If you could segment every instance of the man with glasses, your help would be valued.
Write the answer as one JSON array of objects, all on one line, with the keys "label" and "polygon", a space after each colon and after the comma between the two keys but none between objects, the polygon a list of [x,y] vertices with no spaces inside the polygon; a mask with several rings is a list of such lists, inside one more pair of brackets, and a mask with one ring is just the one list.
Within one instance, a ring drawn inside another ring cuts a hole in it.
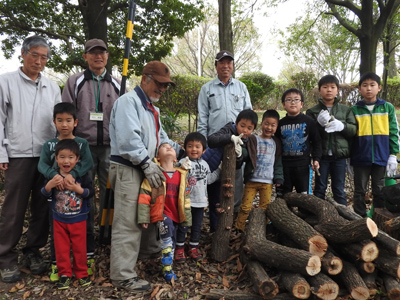
[{"label": "man with glasses", "polygon": [[[107,71],[106,67],[109,55],[105,42],[100,39],[91,39],[86,42],[83,57],[87,63],[88,67],[85,71],[76,74],[69,77],[65,85],[62,95],[62,101],[72,103],[76,106],[77,114],[78,124],[75,130],[75,135],[87,140],[89,144],[94,164],[93,168],[89,173],[93,181],[96,173],[98,177],[100,188],[100,215],[103,209],[109,167],[110,147],[109,124],[110,116],[113,104],[119,96],[120,92],[120,81],[114,77]],[[88,234],[87,239],[88,271],[90,276],[92,274],[94,265],[94,237],[93,233],[94,211],[93,199],[91,199],[91,211],[88,219],[87,226]]]},{"label": "man with glasses", "polygon": [[46,140],[55,137],[56,129],[53,124],[53,106],[61,101],[60,88],[41,73],[50,57],[50,49],[45,39],[38,36],[32,36],[25,39],[22,45],[21,54],[24,65],[14,72],[4,74],[0,76],[0,169],[4,171],[5,177],[5,197],[0,216],[0,272],[2,281],[7,283],[16,282],[22,278],[17,264],[18,260],[18,254],[15,249],[22,234],[26,210],[30,202],[30,212],[29,225],[26,244],[23,251],[27,266],[33,274],[38,275],[47,270],[48,265],[44,262],[39,250],[47,244],[49,224],[47,199],[42,196],[40,191],[44,184],[44,178],[39,172],[37,167],[42,147]]},{"label": "man with glasses", "polygon": [[[113,285],[131,291],[144,291],[150,289],[150,284],[146,281],[139,278],[134,268],[136,264],[141,244],[142,230],[137,221],[137,211],[140,186],[145,177],[153,189],[162,186],[165,177],[160,166],[153,161],[158,146],[166,142],[172,145],[177,153],[182,153],[180,146],[169,139],[161,124],[159,110],[154,104],[158,101],[168,87],[175,84],[170,78],[169,68],[164,64],[158,61],[151,61],[145,65],[142,74],[140,85],[136,86],[134,90],[120,97],[115,103],[111,114],[110,125],[111,149],[111,161],[109,175],[111,185],[114,192],[114,214],[112,230],[110,274]],[[155,235],[157,229],[154,225],[145,235]]]}]

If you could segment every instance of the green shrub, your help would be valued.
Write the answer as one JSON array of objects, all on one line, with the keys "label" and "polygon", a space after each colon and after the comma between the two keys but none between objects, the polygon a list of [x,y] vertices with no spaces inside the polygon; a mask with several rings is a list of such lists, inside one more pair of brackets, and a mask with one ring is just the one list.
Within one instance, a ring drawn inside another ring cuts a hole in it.
[{"label": "green shrub", "polygon": [[245,83],[248,89],[250,89],[246,82],[250,81],[262,88],[263,92],[261,98],[257,91],[254,96],[249,91],[251,99],[252,104],[255,109],[265,109],[267,108],[272,95],[275,88],[275,84],[272,77],[269,76],[260,72],[249,72],[251,73],[246,73],[239,79]]},{"label": "green shrub", "polygon": [[261,86],[254,82],[250,80],[244,79],[240,80],[245,84],[249,93],[253,108],[254,107],[255,108],[259,106],[259,103],[263,98],[265,94],[265,92],[263,88]]}]

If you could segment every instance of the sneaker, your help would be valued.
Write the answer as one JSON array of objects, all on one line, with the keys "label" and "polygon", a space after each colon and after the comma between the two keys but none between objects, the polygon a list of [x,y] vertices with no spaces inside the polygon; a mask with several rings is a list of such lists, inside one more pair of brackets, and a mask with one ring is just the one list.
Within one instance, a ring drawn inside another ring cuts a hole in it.
[{"label": "sneaker", "polygon": [[163,274],[163,276],[168,283],[169,283],[173,280],[172,279],[176,280],[177,278],[176,274],[173,271],[171,266],[169,264],[168,266],[164,266],[162,270]]},{"label": "sneaker", "polygon": [[142,292],[146,291],[150,289],[150,283],[146,281],[137,277],[133,277],[135,278],[124,280],[112,280],[112,284],[116,287],[122,288],[129,291],[134,292]]},{"label": "sneaker", "polygon": [[17,266],[18,265],[13,265],[13,266],[7,269],[0,269],[0,273],[2,281],[6,283],[13,283],[18,281],[19,279],[20,281],[20,276],[21,274]]},{"label": "sneaker", "polygon": [[95,270],[95,260],[92,258],[88,259],[87,260],[87,268],[88,266],[87,272],[89,276],[93,275],[93,274]]},{"label": "sneaker", "polygon": [[71,277],[69,277],[65,275],[61,275],[59,278],[59,280],[56,285],[59,290],[68,289],[70,285],[71,281]]},{"label": "sneaker", "polygon": [[43,261],[42,257],[39,256],[32,252],[30,252],[25,255],[25,256],[27,263],[28,268],[30,269],[32,274],[37,275],[41,274],[46,271],[48,267],[46,263]]},{"label": "sneaker", "polygon": [[174,256],[175,262],[184,262],[186,261],[186,257],[184,251],[184,247],[179,247],[178,249],[178,246],[175,250],[175,254]]},{"label": "sneaker", "polygon": [[195,248],[190,248],[188,252],[189,258],[190,256],[193,260],[198,261],[202,260],[203,257],[199,252],[197,247],[193,247]]},{"label": "sneaker", "polygon": [[89,277],[85,277],[78,279],[79,284],[83,287],[85,287],[91,284],[91,281]]},{"label": "sneaker", "polygon": [[55,282],[59,281],[58,269],[56,264],[52,264],[51,267],[51,273],[50,271],[49,277],[51,282]]}]

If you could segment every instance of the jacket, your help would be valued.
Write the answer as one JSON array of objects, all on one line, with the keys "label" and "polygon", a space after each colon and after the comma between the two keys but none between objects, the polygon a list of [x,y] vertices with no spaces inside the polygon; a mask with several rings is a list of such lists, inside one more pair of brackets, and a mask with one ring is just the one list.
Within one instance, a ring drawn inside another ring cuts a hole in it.
[{"label": "jacket", "polygon": [[[164,181],[162,186],[156,189],[152,189],[147,179],[145,177],[140,189],[138,201],[138,224],[144,224],[154,223],[164,220],[163,214],[165,201],[166,185]],[[180,172],[181,176],[181,180],[179,188],[178,205],[178,211],[180,222],[183,226],[191,226],[192,224],[190,194],[190,190],[187,178],[188,170],[180,168],[175,168],[176,171]]]},{"label": "jacket", "polygon": [[203,85],[200,91],[198,101],[198,111],[199,115],[198,122],[198,131],[206,137],[220,130],[226,123],[235,121],[238,114],[243,110],[248,109],[252,109],[250,98],[246,85],[237,79],[231,78],[227,86],[217,78],[214,79]]},{"label": "jacket", "polygon": [[[96,100],[95,93],[97,93],[98,83],[97,79],[93,77],[92,72],[88,69],[84,70],[86,71],[75,74],[68,78],[62,93],[62,101],[72,103],[76,106],[77,114],[78,124],[75,130],[76,135],[87,140],[91,146],[97,146],[110,145],[109,129],[110,117],[111,111],[114,103],[119,96],[120,92],[120,84],[119,80],[112,76],[107,71],[100,83],[99,101],[96,107]],[[91,112],[103,112],[103,121],[94,121],[89,118]]]},{"label": "jacket", "polygon": [[181,152],[181,147],[176,143],[170,140],[162,127],[159,116],[159,109],[149,102],[142,89],[137,85],[134,90],[121,96],[114,104],[111,114],[110,123],[111,153],[111,161],[119,163],[139,169],[142,164],[155,157],[157,147],[163,143],[168,143],[173,146],[177,154]]},{"label": "jacket", "polygon": [[40,74],[36,81],[31,80],[20,68],[16,71],[0,75],[0,163],[8,163],[10,158],[26,158],[39,157],[41,152],[42,146],[46,141],[56,136],[56,129],[53,123],[53,111],[54,105],[61,101],[60,88],[53,82]]},{"label": "jacket", "polygon": [[355,137],[352,149],[351,160],[351,164],[354,166],[368,166],[375,164],[382,166],[386,166],[390,154],[396,155],[399,151],[399,134],[398,125],[395,113],[395,109],[393,105],[381,99],[377,98],[377,101],[371,113],[363,100],[356,103],[352,108],[354,114],[358,125],[357,134]]},{"label": "jacket", "polygon": [[319,103],[306,111],[306,115],[312,117],[316,122],[322,141],[322,155],[327,156],[330,149],[332,150],[332,153],[335,158],[346,158],[350,157],[350,153],[352,142],[357,130],[357,123],[351,108],[343,104],[339,103],[339,99],[335,98],[334,104],[329,114],[344,124],[344,129],[339,132],[327,133],[324,127],[317,122],[317,118],[321,110],[328,110],[322,99],[319,100]]}]

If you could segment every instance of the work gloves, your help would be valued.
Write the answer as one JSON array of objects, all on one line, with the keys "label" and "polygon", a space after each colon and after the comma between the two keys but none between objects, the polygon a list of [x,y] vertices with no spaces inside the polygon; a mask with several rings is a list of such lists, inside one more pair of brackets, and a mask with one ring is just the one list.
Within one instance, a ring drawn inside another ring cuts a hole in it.
[{"label": "work gloves", "polygon": [[318,123],[322,126],[325,127],[328,123],[330,121],[331,117],[328,111],[326,110],[321,110],[317,118]]},{"label": "work gloves", "polygon": [[181,169],[182,168],[186,170],[191,170],[192,168],[192,164],[190,158],[188,156],[182,161],[181,165]]},{"label": "work gloves", "polygon": [[236,156],[238,157],[242,156],[242,149],[241,145],[243,145],[243,140],[242,142],[241,138],[243,135],[244,134],[240,134],[239,136],[232,135],[231,138],[231,140],[234,144]]},{"label": "work gloves", "polygon": [[333,117],[332,117],[333,119],[326,125],[325,130],[327,133],[338,132],[342,131],[344,128],[344,123],[338,120]]},{"label": "work gloves", "polygon": [[149,160],[141,166],[145,176],[149,183],[152,188],[157,188],[161,186],[166,179],[163,173],[164,169],[159,165]]},{"label": "work gloves", "polygon": [[388,177],[393,177],[396,173],[397,168],[398,164],[397,159],[395,155],[390,155],[387,164],[386,169],[386,173]]}]

